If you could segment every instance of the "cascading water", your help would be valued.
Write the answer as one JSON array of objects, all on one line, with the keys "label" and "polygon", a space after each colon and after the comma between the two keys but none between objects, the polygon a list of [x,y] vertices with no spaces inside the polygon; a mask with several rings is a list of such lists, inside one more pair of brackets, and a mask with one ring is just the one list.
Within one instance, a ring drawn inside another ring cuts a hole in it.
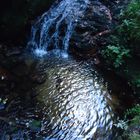
[{"label": "cascading water", "polygon": [[[95,11],[94,15],[102,13],[106,8],[99,3],[95,3],[95,6],[92,6],[94,0],[61,0],[58,4],[53,6],[50,10],[42,15],[34,25],[32,28],[31,39],[28,43],[28,47],[33,48],[33,53],[37,56],[41,57],[45,55],[45,57],[37,59],[34,59],[34,55],[28,55],[27,53],[17,59],[14,57],[8,57],[8,63],[4,59],[4,72],[2,68],[1,74],[4,75],[5,79],[1,79],[0,87],[1,91],[0,102],[0,140],[27,140],[25,139],[32,140],[114,140],[119,139],[121,132],[116,126],[117,123],[120,116],[130,103],[132,99],[132,94],[130,89],[128,86],[124,86],[124,81],[117,77],[109,71],[104,71],[103,68],[101,73],[94,67],[94,63],[90,59],[85,61],[86,60],[75,59],[71,56],[68,57],[68,52],[70,40],[71,38],[73,42],[73,37],[79,25],[85,25],[80,23],[85,23],[86,19],[90,19],[90,15],[87,14],[84,20],[84,13],[91,13],[91,17]],[[8,64],[7,70],[5,68],[5,64]],[[91,22],[97,19],[92,18]],[[88,28],[89,31],[92,28]]]},{"label": "cascading water", "polygon": [[[38,56],[42,56],[47,53],[48,49],[51,47],[54,49],[58,49],[62,48],[63,51],[67,52],[69,46],[69,42],[72,34],[77,24],[83,16],[86,9],[89,3],[89,0],[61,0],[60,3],[53,7],[47,12],[42,15],[40,19],[36,22],[32,28],[31,35],[31,39],[28,43],[28,46],[33,46],[31,47],[35,48],[34,53]],[[60,36],[62,36],[62,39],[60,39]]]}]

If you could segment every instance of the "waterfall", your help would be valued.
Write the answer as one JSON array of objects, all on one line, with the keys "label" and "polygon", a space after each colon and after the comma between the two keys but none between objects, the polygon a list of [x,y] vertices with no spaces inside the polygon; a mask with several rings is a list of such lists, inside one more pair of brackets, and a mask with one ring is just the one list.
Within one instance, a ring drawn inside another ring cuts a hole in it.
[{"label": "waterfall", "polygon": [[57,5],[53,6],[50,9],[50,10],[43,14],[32,27],[31,32],[31,38],[27,45],[29,47],[30,47],[34,48],[34,52],[39,56],[42,56],[47,53],[50,48],[56,49],[60,49],[60,47],[63,51],[67,52],[67,51],[69,47],[69,42],[71,38],[73,32],[77,24],[83,16],[88,4],[89,4],[89,0],[61,0]]}]

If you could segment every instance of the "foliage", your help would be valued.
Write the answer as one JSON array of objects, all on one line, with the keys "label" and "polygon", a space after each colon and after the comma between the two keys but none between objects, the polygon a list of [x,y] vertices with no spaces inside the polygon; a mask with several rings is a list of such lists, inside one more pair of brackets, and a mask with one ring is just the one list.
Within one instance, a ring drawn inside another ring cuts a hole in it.
[{"label": "foliage", "polygon": [[127,110],[125,114],[125,117],[131,117],[132,119],[130,121],[130,126],[133,125],[135,125],[140,124],[140,105],[138,105],[140,104],[136,105],[132,108]]},{"label": "foliage", "polygon": [[124,42],[127,43],[127,46],[125,47],[129,48],[127,47],[131,48],[132,53],[133,51],[137,52],[134,50],[139,50],[139,45],[138,45],[140,42],[140,21],[139,23],[140,19],[140,0],[132,0],[130,4],[128,6],[126,10],[121,14],[120,19],[122,23],[121,24],[118,28],[117,30],[119,35],[120,36],[121,36]]},{"label": "foliage", "polygon": [[132,0],[130,4],[129,4],[127,8],[121,16],[123,19],[123,25],[127,28],[125,29],[129,29],[127,30],[131,32],[129,33],[133,33],[130,35],[134,35],[131,37],[136,37],[136,38],[140,35],[137,29],[140,29],[140,21],[139,23],[140,15],[140,1],[138,0]]},{"label": "foliage", "polygon": [[126,128],[123,134],[123,137],[128,139],[129,140],[140,140],[139,130],[140,128],[139,129],[140,121],[140,105],[136,105],[130,109],[127,110],[125,114],[126,119],[127,118],[130,117],[132,118],[127,121],[127,127],[128,125],[127,130]]},{"label": "foliage", "polygon": [[119,46],[110,45],[106,47],[106,49],[101,52],[103,56],[106,60],[110,60],[107,62],[113,64],[114,67],[117,68],[121,66],[125,63],[125,59],[129,57],[130,57],[129,50]]},{"label": "foliage", "polygon": [[140,124],[140,116],[138,115],[136,115],[131,121],[130,126],[132,126]]},{"label": "foliage", "polygon": [[140,115],[140,105],[137,105],[132,108],[127,110],[125,114],[127,115],[125,116],[131,116],[129,115],[133,116]]},{"label": "foliage", "polygon": [[[131,62],[134,62],[139,59],[140,53],[140,46],[139,48],[140,40],[140,0],[132,0],[126,9],[120,15],[120,25],[115,29],[114,34],[109,37],[109,44],[101,53],[102,55],[105,59],[108,64],[112,65],[116,68],[124,68],[124,67],[120,67],[128,64],[130,64],[125,67],[125,69],[131,76],[127,76],[127,78],[130,77],[131,83],[132,85],[132,82],[135,87],[140,87],[140,82],[139,73],[140,72],[131,67],[135,66],[137,67],[139,65],[131,65],[130,61]],[[127,134],[124,136],[128,137],[125,139],[134,140],[140,140],[140,136],[138,132],[140,128],[136,126],[140,126],[140,105],[137,105],[132,108],[127,110],[125,116],[125,120],[120,120],[115,126],[125,130],[124,134]],[[126,120],[129,118],[128,122]],[[131,61],[130,58],[130,54],[131,56]],[[134,73],[134,70],[136,73]],[[126,74],[125,71],[124,74]]]},{"label": "foliage", "polygon": [[137,85],[135,86],[139,88],[140,86],[140,79],[138,78],[136,78],[132,81],[134,85]]},{"label": "foliage", "polygon": [[140,135],[135,133],[133,133],[129,135],[130,140],[140,140]]}]

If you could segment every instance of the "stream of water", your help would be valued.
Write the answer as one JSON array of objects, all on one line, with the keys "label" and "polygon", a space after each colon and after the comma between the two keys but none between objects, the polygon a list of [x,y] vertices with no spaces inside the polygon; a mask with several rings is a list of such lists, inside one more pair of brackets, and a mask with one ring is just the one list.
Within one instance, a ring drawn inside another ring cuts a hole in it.
[{"label": "stream of water", "polygon": [[[43,128],[45,132],[51,125],[51,133],[47,136],[46,140],[52,139],[59,140],[81,140],[96,139],[107,140],[115,138],[118,132],[113,132],[113,123],[115,123],[117,116],[115,116],[115,110],[118,106],[119,100],[114,96],[110,95],[110,92],[108,88],[108,85],[103,78],[93,67],[93,63],[81,61],[77,61],[69,57],[67,59],[57,55],[53,55],[55,51],[49,53],[48,57],[39,64],[39,69],[44,69],[49,79],[43,84],[36,89],[39,93],[38,99],[46,105],[43,109],[45,113],[43,118],[44,124]],[[50,120],[48,121],[48,117]]]},{"label": "stream of water", "polygon": [[[49,11],[43,14],[39,20],[33,25],[31,33],[31,39],[28,43],[28,47],[29,46],[33,48],[37,48],[34,51],[35,55],[42,56],[46,54],[49,48],[53,46],[53,48],[57,49],[61,49],[60,48],[67,52],[68,51],[69,43],[71,36],[77,24],[84,15],[84,13],[89,3],[89,0],[61,0],[57,5],[52,7]],[[62,36],[61,38],[59,37]]]},{"label": "stream of water", "polygon": [[[71,56],[63,57],[64,55],[57,50],[53,50],[48,52],[43,58],[35,60],[34,57],[30,58],[26,57],[25,62],[27,66],[25,70],[30,69],[29,75],[24,76],[18,80],[14,89],[12,90],[10,95],[0,95],[5,97],[3,104],[6,103],[6,106],[2,106],[2,101],[0,101],[1,108],[0,113],[2,113],[0,117],[0,139],[3,140],[10,140],[8,139],[17,140],[78,140],[116,140],[120,134],[118,129],[114,126],[118,121],[121,114],[130,102],[131,103],[127,94],[130,92],[127,86],[121,81],[109,72],[109,74],[104,74],[99,72],[95,67],[93,61],[89,60],[84,61],[82,60],[77,60]],[[45,77],[45,81],[38,84],[30,84],[34,82],[30,78],[31,74],[34,79],[42,79],[42,77]],[[34,66],[30,66],[32,62]],[[125,103],[123,102],[125,99]]]},{"label": "stream of water", "polygon": [[[122,88],[120,82],[116,81],[112,76],[104,77],[104,74],[100,74],[95,67],[93,61],[89,60],[85,61],[75,59],[67,53],[69,48],[69,42],[72,34],[77,24],[84,15],[84,12],[90,2],[89,0],[62,0],[39,18],[32,28],[30,41],[28,43],[28,47],[32,47],[34,57],[42,57],[38,59],[31,60],[26,57],[24,61],[28,66],[26,70],[30,69],[29,75],[26,75],[16,82],[16,90],[12,91],[12,98],[8,96],[5,102],[10,101],[0,119],[0,139],[3,140],[76,140],[113,140],[117,139],[119,135],[119,130],[113,126],[119,117],[118,113],[122,112],[126,105],[123,104],[119,95],[124,95],[128,92],[127,88]],[[44,81],[36,85],[31,85],[32,81],[31,79],[38,79],[45,76]],[[34,67],[29,66],[32,61],[36,62]],[[31,91],[37,94],[34,96],[30,96]],[[34,78],[30,78],[33,73],[35,73]],[[53,48],[50,52],[49,50]]]}]

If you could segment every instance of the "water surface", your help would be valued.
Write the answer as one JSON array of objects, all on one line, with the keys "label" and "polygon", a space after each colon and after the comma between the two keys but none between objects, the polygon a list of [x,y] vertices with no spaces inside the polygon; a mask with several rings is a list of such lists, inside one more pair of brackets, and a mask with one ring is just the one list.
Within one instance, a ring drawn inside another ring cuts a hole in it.
[{"label": "water surface", "polygon": [[[22,139],[37,140],[35,139],[48,140],[92,140],[96,139],[103,140],[111,140],[116,139],[119,135],[119,130],[114,127],[114,123],[116,123],[119,117],[119,113],[123,112],[124,108],[128,105],[123,102],[124,98],[129,102],[125,93],[129,93],[127,87],[122,86],[120,79],[113,77],[109,72],[110,76],[99,72],[96,68],[92,60],[80,60],[75,59],[71,56],[64,52],[59,50],[54,50],[49,52],[42,58],[25,57],[26,69],[30,69],[30,73],[27,75],[22,77],[15,85],[15,89],[11,91],[10,95],[5,95],[1,94],[1,98],[3,95],[7,106],[1,108],[0,113],[0,127],[1,125],[0,134],[0,138],[3,140],[7,140],[9,137],[13,140]],[[18,73],[22,72],[22,68]],[[38,82],[36,83],[36,78]]]}]

